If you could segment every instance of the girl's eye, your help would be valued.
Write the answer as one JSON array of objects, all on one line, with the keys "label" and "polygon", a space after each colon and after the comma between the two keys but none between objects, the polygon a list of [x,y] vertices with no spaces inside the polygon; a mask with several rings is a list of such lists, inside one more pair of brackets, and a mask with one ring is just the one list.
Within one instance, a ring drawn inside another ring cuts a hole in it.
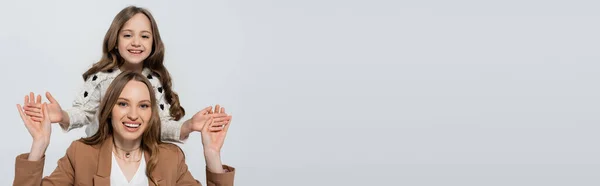
[{"label": "girl's eye", "polygon": [[123,102],[118,102],[117,104],[120,106],[124,107],[127,106],[127,103]]},{"label": "girl's eye", "polygon": [[125,37],[127,38],[132,36],[130,34],[126,34],[122,36]]},{"label": "girl's eye", "polygon": [[149,108],[149,105],[147,104],[143,104],[139,106],[142,108]]},{"label": "girl's eye", "polygon": [[150,36],[141,36],[146,39],[150,38]]}]

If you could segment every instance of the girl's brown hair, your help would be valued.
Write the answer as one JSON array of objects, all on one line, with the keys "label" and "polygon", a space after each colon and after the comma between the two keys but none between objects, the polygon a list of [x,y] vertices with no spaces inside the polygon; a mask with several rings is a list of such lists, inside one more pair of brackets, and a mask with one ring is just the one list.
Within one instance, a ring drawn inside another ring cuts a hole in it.
[{"label": "girl's brown hair", "polygon": [[148,10],[139,7],[129,6],[120,11],[113,20],[111,25],[106,33],[102,46],[103,52],[102,58],[83,74],[84,81],[94,74],[101,71],[109,71],[124,64],[124,59],[119,54],[118,49],[117,51],[119,33],[126,22],[136,14],[141,13],[145,15],[150,20],[153,37],[153,42],[151,54],[144,60],[143,65],[145,68],[149,68],[160,80],[165,93],[166,100],[171,106],[169,111],[172,118],[177,121],[185,115],[185,110],[180,104],[178,94],[172,90],[172,81],[169,73],[163,64],[164,56],[164,46],[160,36],[156,21]]}]

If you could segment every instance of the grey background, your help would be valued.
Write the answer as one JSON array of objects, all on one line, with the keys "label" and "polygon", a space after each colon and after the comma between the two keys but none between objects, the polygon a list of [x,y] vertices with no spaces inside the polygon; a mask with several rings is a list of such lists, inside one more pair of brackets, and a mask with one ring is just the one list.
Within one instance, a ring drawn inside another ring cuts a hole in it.
[{"label": "grey background", "polygon": [[[220,103],[235,117],[222,153],[223,162],[236,167],[236,185],[409,185],[413,186],[464,185],[600,185],[599,118],[600,90],[597,83],[600,78],[600,13],[597,1],[465,1],[386,1],[324,0],[284,1],[280,0],[230,1],[0,1],[0,58],[2,63],[0,109],[4,116],[0,138],[4,153],[0,153],[0,185],[11,185],[14,174],[14,157],[29,150],[31,140],[14,107],[28,91],[51,91],[64,107],[69,107],[82,84],[81,74],[100,57],[102,39],[116,13],[129,4],[146,7],[155,15],[166,47],[166,65],[174,78],[174,87],[187,111],[186,119],[205,106]],[[49,174],[72,141],[84,135],[83,129],[65,133],[54,125],[51,145],[46,154],[45,175]],[[204,162],[199,134],[195,133],[183,146],[193,176],[205,183]]]}]

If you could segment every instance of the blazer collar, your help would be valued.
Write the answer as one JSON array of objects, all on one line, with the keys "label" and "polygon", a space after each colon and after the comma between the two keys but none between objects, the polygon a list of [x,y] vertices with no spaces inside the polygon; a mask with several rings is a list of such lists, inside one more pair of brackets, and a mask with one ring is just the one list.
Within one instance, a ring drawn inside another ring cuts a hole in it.
[{"label": "blazer collar", "polygon": [[[159,184],[157,185],[166,185],[162,182],[162,178],[158,170],[159,170],[159,167],[155,167],[155,168],[151,173],[152,178]],[[147,166],[147,164],[150,158],[149,153],[145,152],[144,155],[145,161]],[[151,186],[155,186],[150,180],[149,181],[149,185]],[[155,156],[157,156],[156,154]]]},{"label": "blazer collar", "polygon": [[98,161],[96,174],[94,177],[94,185],[110,185],[110,177],[112,161],[112,151],[113,141],[112,136],[108,136],[100,146],[98,156]]},{"label": "blazer collar", "polygon": [[[113,141],[113,136],[108,136],[101,145],[99,150],[98,159],[98,165],[96,173],[94,177],[94,185],[110,185],[110,178],[112,161]],[[161,176],[157,170],[158,170],[156,167],[151,174],[154,180],[155,180],[160,184],[158,185],[163,185]],[[147,164],[150,157],[149,157],[148,153],[144,153],[144,157]],[[149,184],[152,186],[154,185],[149,179]]]}]

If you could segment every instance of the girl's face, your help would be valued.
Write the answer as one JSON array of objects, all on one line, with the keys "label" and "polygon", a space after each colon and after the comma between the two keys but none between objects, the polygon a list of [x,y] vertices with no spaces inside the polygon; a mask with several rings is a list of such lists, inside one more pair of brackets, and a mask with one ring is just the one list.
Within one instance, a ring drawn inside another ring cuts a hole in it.
[{"label": "girl's face", "polygon": [[127,63],[135,65],[141,65],[145,59],[149,56],[152,51],[153,43],[153,35],[151,27],[151,22],[145,15],[141,13],[137,13],[123,25],[122,29],[119,31],[118,42],[118,51],[120,55],[125,61]]},{"label": "girl's face", "polygon": [[123,140],[132,141],[141,140],[141,137],[145,130],[149,127],[148,124],[152,114],[150,94],[147,86],[142,82],[132,80],[126,84],[111,112],[112,127],[116,136]]}]

